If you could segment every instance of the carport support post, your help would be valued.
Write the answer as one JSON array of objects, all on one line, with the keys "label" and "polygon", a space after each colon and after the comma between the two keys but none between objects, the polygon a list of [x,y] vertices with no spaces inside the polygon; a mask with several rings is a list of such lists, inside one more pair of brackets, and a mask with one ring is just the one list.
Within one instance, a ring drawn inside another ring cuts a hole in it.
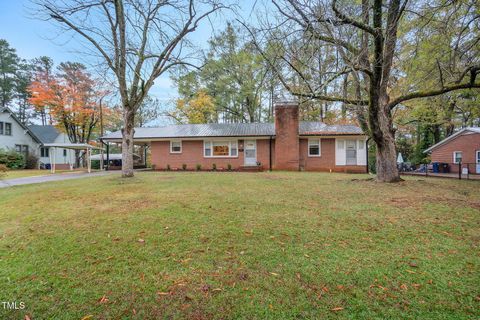
[{"label": "carport support post", "polygon": [[106,159],[107,163],[106,167],[106,171],[110,170],[109,169],[109,142],[107,142],[106,145],[106,153],[107,151]]},{"label": "carport support post", "polygon": [[49,152],[50,168],[51,173],[53,173],[53,165],[52,156],[52,152],[49,151],[53,150],[53,148],[49,148],[47,149]]},{"label": "carport support post", "polygon": [[53,160],[52,167],[53,169],[52,173],[55,173],[56,165],[56,147],[53,147]]},{"label": "carport support post", "polygon": [[87,167],[88,173],[91,173],[91,148],[87,148],[86,153],[88,158],[87,159]]},{"label": "carport support post", "polygon": [[145,143],[144,148],[144,165],[146,169],[147,166],[147,146]]}]

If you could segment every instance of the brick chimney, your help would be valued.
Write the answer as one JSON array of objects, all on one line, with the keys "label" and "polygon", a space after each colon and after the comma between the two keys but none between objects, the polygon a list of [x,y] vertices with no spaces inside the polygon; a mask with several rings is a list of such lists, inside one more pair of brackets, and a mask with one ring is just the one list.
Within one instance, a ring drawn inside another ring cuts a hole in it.
[{"label": "brick chimney", "polygon": [[299,169],[299,119],[298,103],[294,102],[279,102],[275,104],[275,162],[274,169],[279,170],[287,170],[298,171]]}]

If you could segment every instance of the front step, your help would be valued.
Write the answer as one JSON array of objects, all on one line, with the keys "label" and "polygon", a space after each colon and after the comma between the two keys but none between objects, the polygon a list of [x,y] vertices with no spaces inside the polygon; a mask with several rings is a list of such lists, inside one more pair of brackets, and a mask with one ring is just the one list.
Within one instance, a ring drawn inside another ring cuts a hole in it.
[{"label": "front step", "polygon": [[240,166],[238,170],[238,171],[243,172],[259,172],[264,171],[264,170],[263,166],[259,166],[256,165],[252,166]]}]

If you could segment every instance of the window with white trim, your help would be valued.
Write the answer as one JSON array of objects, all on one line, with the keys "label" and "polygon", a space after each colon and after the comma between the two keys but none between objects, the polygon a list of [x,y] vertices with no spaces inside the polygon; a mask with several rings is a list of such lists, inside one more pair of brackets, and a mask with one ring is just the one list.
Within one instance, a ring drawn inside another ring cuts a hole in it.
[{"label": "window with white trim", "polygon": [[49,148],[43,147],[42,146],[40,150],[41,156],[42,157],[49,157]]},{"label": "window with white trim", "polygon": [[204,157],[238,157],[238,146],[237,141],[218,141],[212,140],[214,141],[204,141]]},{"label": "window with white trim", "polygon": [[456,151],[453,153],[454,163],[456,163],[457,164],[462,162],[462,152],[458,151]]},{"label": "window with white trim", "polygon": [[182,153],[182,142],[180,141],[170,141],[170,153]]},{"label": "window with white trim", "polygon": [[359,150],[363,150],[365,145],[365,141],[363,140],[358,140],[358,148]]},{"label": "window with white trim", "polygon": [[476,163],[479,164],[480,164],[480,150],[478,151],[476,151]]},{"label": "window with white trim", "polygon": [[12,124],[10,123],[5,122],[4,134],[10,136],[12,135]]},{"label": "window with white trim", "polygon": [[311,157],[318,157],[321,155],[320,144],[320,139],[309,139],[308,142],[308,156]]}]

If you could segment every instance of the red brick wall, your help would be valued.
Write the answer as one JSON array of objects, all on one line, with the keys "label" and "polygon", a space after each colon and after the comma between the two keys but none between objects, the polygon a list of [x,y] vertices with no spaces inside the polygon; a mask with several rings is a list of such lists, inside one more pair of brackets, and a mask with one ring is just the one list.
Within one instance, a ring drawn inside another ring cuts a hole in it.
[{"label": "red brick wall", "polygon": [[68,164],[55,164],[56,171],[57,170],[68,170],[70,169],[70,165]]},{"label": "red brick wall", "polygon": [[[239,140],[239,148],[238,157],[212,158],[206,158],[203,154],[203,140],[182,140],[182,154],[170,153],[170,141],[155,141],[151,143],[151,159],[157,170],[167,169],[166,168],[168,164],[172,169],[176,168],[181,169],[183,164],[186,164],[188,170],[195,170],[197,163],[201,165],[203,170],[211,170],[214,163],[218,166],[216,167],[226,169],[228,164],[231,164],[233,169],[237,169],[244,165],[244,152],[239,150],[242,143]],[[264,169],[269,170],[269,139],[257,139],[257,161],[261,163]],[[272,154],[274,149],[272,148]]]},{"label": "red brick wall", "polygon": [[477,150],[480,150],[480,133],[472,133],[467,131],[431,151],[431,162],[437,162],[450,163],[450,172],[458,172],[458,165],[454,165],[453,152],[456,151],[462,151],[462,161],[464,164],[469,163],[473,163],[469,166],[469,170],[473,171],[475,167],[473,164],[476,160],[475,158]]},{"label": "red brick wall", "polygon": [[276,135],[275,154],[275,162],[274,169],[281,170],[299,170],[299,142],[298,131],[299,127],[298,110],[298,105],[285,105],[275,105],[275,131]]},{"label": "red brick wall", "polygon": [[335,166],[335,138],[321,138],[321,157],[308,157],[308,139],[300,139],[300,166],[304,168],[304,170],[309,171],[323,171],[344,172],[366,173],[367,171],[366,166]]}]

